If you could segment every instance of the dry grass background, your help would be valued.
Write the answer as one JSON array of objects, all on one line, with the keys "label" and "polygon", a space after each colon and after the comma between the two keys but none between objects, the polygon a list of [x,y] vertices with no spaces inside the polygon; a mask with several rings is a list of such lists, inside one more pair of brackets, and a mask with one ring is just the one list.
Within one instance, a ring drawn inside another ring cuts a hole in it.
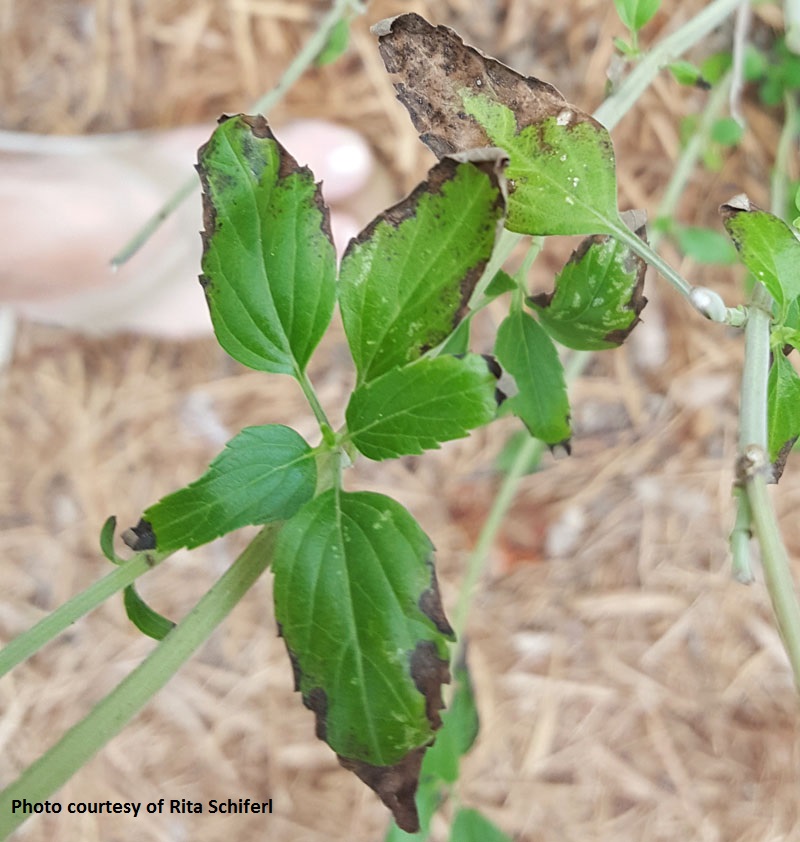
[{"label": "dry grass background", "polygon": [[[800,719],[789,671],[761,581],[747,588],[730,581],[726,540],[733,516],[730,498],[741,343],[737,334],[706,324],[651,278],[644,340],[598,357],[574,386],[575,454],[526,479],[477,596],[469,627],[470,653],[482,719],[480,741],[465,762],[458,796],[485,811],[517,840],[700,840],[704,842],[800,840]],[[147,504],[199,474],[227,436],[248,423],[284,422],[313,435],[313,422],[291,381],[244,371],[208,340],[180,345],[135,337],[96,341],[26,325],[2,393],[0,503],[0,636],[7,641],[108,570],[97,548],[98,529],[109,512],[131,525]],[[291,690],[291,670],[275,633],[269,576],[265,575],[201,651],[129,726],[66,785],[57,800],[273,798],[272,817],[35,818],[14,838],[119,842],[239,839],[372,842],[381,839],[388,818],[379,803],[314,740],[312,717]],[[0,5],[0,113],[4,128],[73,133],[182,124],[238,110],[274,83],[327,4],[292,0],[1,0]],[[588,111],[600,102],[614,34],[622,34],[610,2],[576,0],[553,4],[527,0],[420,0],[400,5],[376,0],[355,30],[350,53],[335,66],[307,74],[280,109],[280,116],[324,116],[355,126],[366,133],[403,189],[415,182],[429,161],[383,75],[367,23],[409,8],[458,28],[467,39],[529,73],[547,78]],[[113,599],[0,682],[0,778],[7,783],[119,681],[154,646],[127,624],[120,599]],[[498,482],[492,463],[514,425],[504,424],[418,460],[357,467],[349,483],[394,494],[419,518],[437,545],[445,600],[453,606],[463,564]],[[615,131],[622,206],[656,208],[678,152],[678,120],[703,108],[705,94],[680,89],[663,76]],[[677,213],[683,222],[715,224],[715,206],[742,189],[763,204],[781,115],[746,104],[750,133],[720,173],[697,172]],[[170,616],[181,617],[222,572],[243,543],[236,536],[175,559],[141,582],[141,591]],[[351,374],[341,334],[327,337],[311,368],[322,402],[340,416]],[[800,480],[792,462],[775,497],[790,553],[800,556]],[[703,6],[694,0],[667,0],[644,36],[657,39]],[[706,273],[667,250],[669,260],[738,301],[737,277]],[[670,352],[663,364],[652,365],[662,343]],[[438,818],[433,838],[447,838]]]}]

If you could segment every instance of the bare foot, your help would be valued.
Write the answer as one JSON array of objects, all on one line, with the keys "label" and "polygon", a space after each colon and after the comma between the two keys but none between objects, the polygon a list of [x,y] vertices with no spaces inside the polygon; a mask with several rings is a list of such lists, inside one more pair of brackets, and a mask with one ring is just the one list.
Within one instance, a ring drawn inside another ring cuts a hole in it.
[{"label": "bare foot", "polygon": [[[0,153],[0,296],[0,305],[22,317],[96,334],[131,331],[173,338],[187,338],[211,333],[210,317],[199,285],[201,209],[199,196],[190,197],[131,260],[114,272],[109,265],[112,256],[191,173],[199,146],[207,140],[212,129],[204,126],[164,131],[78,138],[30,137],[30,152]],[[365,222],[336,206],[361,191],[370,179],[374,162],[370,149],[358,132],[323,121],[304,119],[275,130],[278,138],[300,164],[308,164],[322,185],[326,200],[332,207],[332,228],[339,253]]]}]

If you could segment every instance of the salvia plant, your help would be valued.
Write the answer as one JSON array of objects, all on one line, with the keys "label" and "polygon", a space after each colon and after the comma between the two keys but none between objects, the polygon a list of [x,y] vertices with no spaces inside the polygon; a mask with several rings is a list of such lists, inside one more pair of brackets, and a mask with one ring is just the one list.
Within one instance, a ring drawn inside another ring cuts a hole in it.
[{"label": "salvia plant", "polygon": [[[626,87],[610,97],[594,118],[571,104],[549,83],[525,77],[462,42],[455,32],[408,13],[375,25],[381,56],[421,138],[439,159],[409,196],[377,216],[348,246],[338,268],[320,184],[280,145],[263,115],[224,117],[197,157],[204,209],[202,283],[218,342],[238,362],[269,375],[288,375],[298,382],[320,427],[316,445],[285,425],[249,426],[233,437],[199,480],[151,505],[122,537],[136,554],[124,560],[113,549],[114,520],[107,522],[100,543],[117,570],[8,646],[0,656],[4,672],[99,602],[124,588],[127,613],[142,631],[162,641],[144,663],[0,796],[0,830],[5,837],[21,819],[7,810],[13,797],[45,798],[131,718],[203,641],[268,566],[274,577],[274,613],[302,701],[314,714],[317,736],[382,799],[395,817],[386,839],[426,838],[432,814],[459,776],[459,760],[477,738],[478,719],[463,647],[449,665],[455,634],[440,601],[432,542],[406,508],[386,495],[343,489],[342,472],[359,457],[379,461],[424,453],[506,415],[518,417],[529,440],[569,451],[571,432],[563,349],[579,353],[617,348],[636,326],[646,302],[642,287],[650,263],[707,319],[744,329],[746,349],[736,496],[739,513],[731,537],[736,575],[749,579],[749,537],[757,535],[774,610],[796,677],[800,681],[800,613],[765,484],[778,480],[800,429],[800,378],[786,355],[800,343],[800,243],[789,225],[739,195],[721,206],[723,226],[755,281],[750,303],[730,309],[715,292],[689,284],[648,245],[644,213],[618,209],[614,154],[609,129],[640,90],[650,55],[663,65],[723,20],[739,2],[716,0],[659,51],[641,57],[637,35],[659,3],[616,2],[633,38],[619,47],[637,65]],[[176,625],[143,603],[133,581],[180,548],[194,548],[249,524],[263,529],[190,615]],[[338,305],[356,374],[341,429],[334,429],[306,371]],[[526,271],[545,235],[585,236],[546,294],[528,295]],[[470,350],[472,315],[502,294],[509,305],[487,356]],[[453,813],[452,840],[506,840],[506,836],[477,811],[461,806]],[[521,237],[531,237],[529,257],[513,276],[501,267]],[[339,19],[331,22],[334,53],[347,43]],[[699,78],[685,62],[674,69],[694,84]],[[443,710],[443,686],[454,679],[447,710]]]}]

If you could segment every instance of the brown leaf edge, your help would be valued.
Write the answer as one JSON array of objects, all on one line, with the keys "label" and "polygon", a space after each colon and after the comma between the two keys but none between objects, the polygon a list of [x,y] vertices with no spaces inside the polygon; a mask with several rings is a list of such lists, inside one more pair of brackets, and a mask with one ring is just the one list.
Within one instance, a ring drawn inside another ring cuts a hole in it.
[{"label": "brown leaf edge", "polygon": [[782,477],[789,455],[792,451],[799,436],[795,436],[784,443],[777,455],[775,460],[772,464],[771,476],[769,482],[777,484]]},{"label": "brown leaf edge", "polygon": [[[631,293],[631,297],[624,307],[634,313],[635,317],[626,328],[612,331],[604,336],[603,340],[618,347],[626,340],[633,330],[641,321],[640,316],[648,300],[643,294],[647,263],[638,255],[629,250],[626,259],[626,269],[636,271],[637,279]],[[647,243],[646,212],[639,210],[622,212],[621,218],[638,237]],[[568,265],[580,262],[593,245],[603,243],[611,239],[610,235],[593,235],[585,238],[573,252],[567,262]],[[528,297],[527,301],[536,307],[544,309],[550,306],[555,295],[555,291],[548,293],[541,293]]]},{"label": "brown leaf edge", "polygon": [[[431,740],[428,744],[412,749],[397,763],[385,766],[377,766],[355,758],[347,758],[337,753],[337,759],[342,767],[354,773],[376,793],[391,812],[399,828],[408,833],[417,833],[420,827],[415,798],[424,754],[435,740]],[[440,712],[444,707],[441,690],[442,685],[450,683],[451,678],[448,661],[439,658],[436,644],[432,641],[424,640],[418,642],[409,659],[410,674],[418,690],[425,698],[426,716],[434,732],[442,727]],[[418,607],[442,635],[454,640],[455,634],[446,617],[442,604],[433,559],[427,561],[431,572],[431,584],[419,597]],[[315,736],[327,744],[327,722],[328,696],[322,688],[314,688],[301,696],[304,706],[315,714]],[[301,690],[302,671],[298,658],[286,644],[287,652],[292,666],[295,692]],[[282,627],[278,623],[278,634],[283,638]]]},{"label": "brown leaf edge", "polygon": [[556,116],[568,120],[568,124],[590,123],[600,129],[600,124],[590,115],[571,105],[555,87],[534,77],[526,77],[465,43],[455,31],[442,25],[434,26],[416,13],[406,13],[379,22],[372,27],[372,33],[378,37],[379,51],[387,70],[392,77],[398,100],[405,106],[422,141],[440,158],[456,151],[492,144],[479,122],[464,113],[461,93],[466,90],[485,95],[511,109],[515,116],[518,130]]},{"label": "brown leaf edge", "polygon": [[[414,217],[421,198],[426,195],[435,195],[441,192],[445,184],[453,179],[460,164],[470,163],[482,171],[499,191],[494,207],[498,212],[496,236],[501,234],[504,224],[508,195],[507,184],[504,173],[509,161],[507,154],[501,149],[492,146],[472,149],[446,156],[429,170],[426,179],[416,186],[408,196],[379,214],[355,237],[349,242],[342,259],[346,260],[351,253],[373,238],[376,229],[380,224],[385,223],[395,228],[405,221]],[[427,341],[416,349],[416,354],[409,361],[418,358],[447,338],[461,322],[467,313],[470,298],[488,262],[488,258],[471,267],[461,280],[458,305],[453,314],[449,329],[430,336]]]},{"label": "brown leaf edge", "polygon": [[[315,178],[308,166],[301,166],[274,135],[266,118],[261,115],[248,115],[240,113],[233,115],[221,115],[218,120],[218,126],[232,119],[238,119],[249,128],[254,139],[273,141],[276,145],[279,157],[277,180],[282,180],[294,174],[304,177]],[[209,173],[203,162],[205,151],[214,141],[214,135],[198,149],[198,162],[195,167],[200,179],[202,191],[203,227],[201,234],[203,259],[210,248],[211,239],[217,230],[217,213],[213,203],[209,181]],[[319,182],[313,199],[321,215],[321,230],[333,245],[333,239],[330,220],[330,211],[323,199]],[[198,278],[206,294],[207,301],[213,285],[211,279],[202,273]],[[245,156],[252,152],[245,141],[242,148]]]}]

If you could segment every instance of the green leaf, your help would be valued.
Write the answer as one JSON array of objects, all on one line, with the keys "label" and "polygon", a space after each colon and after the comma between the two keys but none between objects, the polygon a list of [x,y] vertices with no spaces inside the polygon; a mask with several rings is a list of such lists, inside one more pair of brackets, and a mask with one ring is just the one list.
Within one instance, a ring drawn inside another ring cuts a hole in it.
[{"label": "green leaf", "polygon": [[134,550],[156,548],[160,551],[170,551],[181,547],[194,548],[241,527],[289,518],[313,496],[316,483],[316,466],[312,450],[302,437],[292,429],[281,425],[246,427],[226,444],[225,448],[213,461],[204,475],[193,483],[163,498],[144,512],[143,519],[134,529],[138,542],[127,540]]},{"label": "green leaf", "polygon": [[500,365],[514,377],[519,393],[507,400],[505,405],[524,422],[530,433],[550,445],[563,444],[567,449],[571,433],[569,421],[570,413],[563,368],[552,340],[542,326],[526,313],[515,309],[503,322],[498,331],[494,350]]},{"label": "green leaf", "polygon": [[713,85],[720,81],[730,69],[732,65],[732,55],[728,50],[715,53],[702,61],[700,68],[702,76],[706,79]]},{"label": "green leaf", "polygon": [[787,305],[783,322],[784,325],[790,329],[795,330],[800,330],[800,298],[797,297],[790,300]]},{"label": "green leaf", "polygon": [[523,76],[463,43],[458,34],[443,26],[435,27],[411,12],[379,23],[372,29],[379,37],[379,50],[396,89],[422,139],[439,158],[456,151],[485,146],[501,147],[511,156],[508,169],[509,195],[507,229],[532,235],[613,233],[622,227],[617,211],[615,161],[609,132],[591,116],[569,104],[556,88],[538,79]]},{"label": "green leaf", "polygon": [[519,128],[514,111],[484,95],[464,90],[462,94],[464,111],[479,122],[493,144],[503,148],[511,157],[506,173],[510,188],[506,228],[515,232],[534,235],[611,233],[618,224],[614,151],[607,130],[594,119],[565,103],[561,111],[536,123]]},{"label": "green leaf", "polygon": [[348,19],[342,17],[334,26],[331,30],[326,44],[318,55],[315,61],[317,66],[324,66],[333,63],[345,53],[349,45],[350,23]]},{"label": "green leaf", "polygon": [[468,353],[469,347],[472,313],[469,313],[459,324],[457,327],[438,348],[439,355],[462,355]]},{"label": "green leaf", "polygon": [[508,292],[514,291],[518,286],[517,282],[508,273],[501,269],[494,276],[486,288],[484,294],[487,299],[492,299]]},{"label": "green leaf", "polygon": [[708,264],[731,265],[737,261],[737,253],[729,238],[720,232],[701,227],[675,225],[671,231],[675,236],[682,253],[700,263]]},{"label": "green leaf", "polygon": [[163,616],[150,607],[140,596],[133,585],[129,585],[124,592],[124,604],[128,618],[144,634],[160,642],[177,625]]},{"label": "green leaf", "polygon": [[346,412],[349,435],[358,450],[371,459],[378,460],[422,453],[425,449],[437,449],[442,442],[467,436],[470,430],[488,423],[494,418],[498,406],[495,399],[496,379],[484,358],[475,353],[459,358],[448,356],[421,359],[406,367],[394,369],[358,388],[352,393]]},{"label": "green leaf", "polygon": [[703,89],[707,89],[711,87],[709,83],[703,76],[700,69],[691,62],[684,60],[678,60],[669,64],[668,67],[673,76],[679,84],[687,86],[694,86]]},{"label": "green leaf", "polygon": [[[554,292],[534,296],[528,300],[537,310],[542,325],[553,338],[565,346],[579,350],[598,350],[620,346],[640,320],[639,316],[647,301],[642,293],[647,265],[623,243],[602,234],[586,239],[572,255],[562,271],[556,276]],[[640,236],[645,234],[642,226]]]},{"label": "green leaf", "polygon": [[125,561],[117,555],[114,549],[114,536],[116,528],[117,520],[115,516],[110,516],[105,522],[101,530],[100,539],[100,545],[101,551],[106,559],[116,565],[122,564]]},{"label": "green leaf", "polygon": [[467,808],[459,808],[452,825],[450,838],[450,842],[512,842],[511,838],[504,833],[492,822],[475,809]]},{"label": "green leaf", "polygon": [[785,313],[786,304],[800,295],[800,243],[787,224],[777,217],[758,208],[743,194],[720,206],[720,210],[725,227],[734,243],[744,264],[766,288],[779,305],[781,316]]},{"label": "green leaf", "polygon": [[541,459],[541,453],[533,453],[522,467],[516,469],[516,463],[521,450],[530,442],[531,438],[527,430],[517,430],[507,440],[494,462],[494,470],[504,474],[508,473],[514,468],[524,476],[539,471]]},{"label": "green leaf", "polygon": [[616,50],[623,56],[629,59],[636,59],[642,52],[634,45],[630,44],[620,37],[613,37],[612,42]]},{"label": "green leaf", "polygon": [[659,9],[660,4],[660,0],[614,0],[614,4],[621,21],[631,31],[636,32],[648,23]]},{"label": "green leaf", "polygon": [[367,492],[345,493],[334,487],[314,499],[282,528],[273,557],[275,614],[293,666],[296,684],[306,706],[316,713],[317,736],[327,742],[345,765],[375,790],[393,812],[398,825],[409,833],[419,828],[413,796],[424,751],[441,725],[441,683],[449,681],[447,642],[454,636],[442,609],[433,563],[433,544],[403,506],[384,496]]},{"label": "green leaf", "polygon": [[711,140],[724,146],[736,146],[741,140],[744,133],[744,129],[734,118],[728,117],[715,120],[712,125],[710,134]]},{"label": "green leaf", "polygon": [[430,170],[427,178],[410,196],[380,215],[349,245],[342,261],[339,284],[339,298],[345,330],[361,383],[367,382],[394,368],[413,361],[448,337],[466,313],[468,300],[488,261],[505,211],[503,168],[506,158],[500,150],[479,150],[471,161],[446,158]]},{"label": "green leaf", "polygon": [[264,117],[237,116],[225,119],[199,152],[198,170],[203,188],[204,221],[202,279],[217,340],[232,357],[251,368],[296,376],[302,372],[330,321],[334,305],[336,260],[330,232],[329,214],[309,168],[299,166],[274,137]]},{"label": "green leaf", "polygon": [[436,736],[436,741],[426,755],[422,768],[422,781],[430,778],[453,785],[459,778],[460,758],[470,750],[476,739],[479,731],[479,719],[475,701],[474,692],[466,662],[462,663],[454,669],[455,690],[449,707],[442,715],[443,726]]},{"label": "green leaf", "polygon": [[778,461],[783,453],[784,461],[800,432],[800,378],[792,364],[781,352],[773,353],[773,362],[769,372],[767,410],[768,414],[768,441],[769,457],[772,462]]}]

